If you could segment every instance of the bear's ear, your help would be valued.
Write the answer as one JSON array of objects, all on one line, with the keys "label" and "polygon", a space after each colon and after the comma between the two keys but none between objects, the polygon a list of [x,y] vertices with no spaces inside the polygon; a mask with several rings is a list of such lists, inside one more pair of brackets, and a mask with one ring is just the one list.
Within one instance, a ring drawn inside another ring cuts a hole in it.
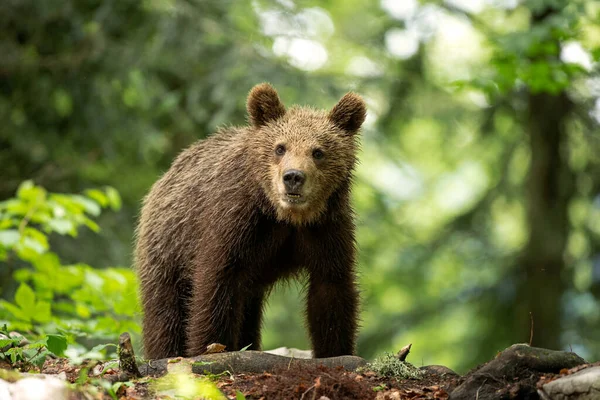
[{"label": "bear's ear", "polygon": [[248,96],[247,103],[247,110],[251,124],[257,128],[265,125],[269,122],[282,117],[286,111],[284,105],[282,104],[276,91],[272,86],[266,83],[262,83],[253,87]]},{"label": "bear's ear", "polygon": [[366,117],[366,106],[363,99],[357,94],[350,92],[341,98],[341,99],[333,108],[328,115],[328,119],[338,127],[347,132],[353,134],[359,130]]}]

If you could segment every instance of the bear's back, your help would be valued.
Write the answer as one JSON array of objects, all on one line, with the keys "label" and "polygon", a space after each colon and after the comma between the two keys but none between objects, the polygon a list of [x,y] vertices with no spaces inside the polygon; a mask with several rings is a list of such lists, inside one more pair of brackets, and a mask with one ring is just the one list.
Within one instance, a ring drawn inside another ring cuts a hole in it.
[{"label": "bear's back", "polygon": [[[227,128],[193,144],[178,155],[167,172],[156,182],[144,200],[137,233],[138,238],[137,257],[168,258],[185,265],[205,235],[218,228],[222,229],[229,214],[243,211],[239,206],[249,199],[245,158],[245,144],[247,132],[241,128]],[[237,219],[233,214],[229,217]]]}]

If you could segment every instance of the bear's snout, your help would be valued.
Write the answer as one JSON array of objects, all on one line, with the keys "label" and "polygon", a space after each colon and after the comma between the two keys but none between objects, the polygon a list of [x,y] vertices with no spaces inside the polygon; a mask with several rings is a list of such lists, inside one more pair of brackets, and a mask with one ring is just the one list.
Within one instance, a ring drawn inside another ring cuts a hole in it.
[{"label": "bear's snout", "polygon": [[288,193],[297,193],[302,187],[305,181],[306,177],[302,171],[294,169],[291,169],[286,171],[283,175],[283,180],[285,188]]}]

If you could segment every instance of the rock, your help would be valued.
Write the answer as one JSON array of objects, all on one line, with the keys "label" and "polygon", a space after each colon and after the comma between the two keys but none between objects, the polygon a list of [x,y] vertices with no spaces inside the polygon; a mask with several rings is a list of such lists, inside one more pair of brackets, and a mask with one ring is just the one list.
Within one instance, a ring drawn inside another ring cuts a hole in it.
[{"label": "rock", "polygon": [[429,366],[425,366],[418,368],[422,371],[429,375],[449,376],[454,376],[458,377],[459,375],[455,372],[449,368],[441,365],[427,365]]},{"label": "rock", "polygon": [[[55,378],[63,381],[67,381],[67,376],[65,371],[61,371],[59,374],[55,374],[35,373],[30,373],[28,372],[20,373],[20,377],[24,378],[27,377],[41,379],[48,378],[53,379]],[[1,396],[0,400],[2,400]]]},{"label": "rock", "polygon": [[476,398],[480,400],[508,398],[537,398],[536,376],[545,373],[557,373],[564,368],[571,368],[586,362],[574,353],[531,347],[525,344],[515,344],[503,351],[493,360],[466,375],[463,383],[451,392],[449,400],[471,400]]},{"label": "rock", "polygon": [[12,397],[10,393],[9,388],[11,384],[8,382],[1,379],[0,380],[0,399],[3,400],[12,400]]},{"label": "rock", "polygon": [[541,397],[556,400],[591,400],[600,399],[600,366],[583,369],[573,374],[565,376],[543,385],[542,390]]},{"label": "rock", "polygon": [[282,356],[298,358],[307,359],[313,358],[313,354],[312,350],[302,350],[294,348],[281,347],[274,349],[265,351],[265,353],[268,353]]},{"label": "rock", "polygon": [[18,344],[19,347],[22,347],[30,343],[31,342],[18,332],[14,331],[13,331],[8,334],[11,339],[20,339],[20,341]]},{"label": "rock", "polygon": [[96,377],[101,375],[104,369],[104,364],[98,363],[100,364],[98,364],[92,368],[91,375]]},{"label": "rock", "polygon": [[9,391],[12,396],[6,398],[13,400],[66,400],[68,395],[68,389],[66,383],[60,379],[51,377],[39,378],[27,377],[14,383],[9,386]]}]

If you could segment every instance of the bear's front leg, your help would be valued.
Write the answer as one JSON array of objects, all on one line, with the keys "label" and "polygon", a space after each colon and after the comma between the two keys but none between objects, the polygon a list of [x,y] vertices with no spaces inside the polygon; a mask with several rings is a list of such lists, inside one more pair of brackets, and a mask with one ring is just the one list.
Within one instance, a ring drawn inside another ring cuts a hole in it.
[{"label": "bear's front leg", "polygon": [[329,229],[326,234],[318,236],[312,243],[312,259],[308,262],[310,278],[307,300],[307,312],[310,334],[314,352],[314,356],[318,358],[354,354],[357,325],[359,296],[354,269],[355,259],[355,251],[352,227],[342,226],[335,229]]},{"label": "bear's front leg", "polygon": [[249,350],[261,350],[261,327],[264,301],[266,292],[264,288],[260,287],[254,287],[246,293],[242,310],[242,320],[240,336],[238,342],[238,346],[241,348],[248,346]]},{"label": "bear's front leg", "polygon": [[354,282],[349,276],[341,280],[334,280],[322,281],[318,278],[311,278],[308,294],[308,318],[312,343],[315,357],[318,358],[345,355],[350,355],[354,353],[357,322],[358,291]]},{"label": "bear's front leg", "polygon": [[238,340],[241,328],[242,312],[242,295],[240,291],[239,277],[235,276],[231,267],[219,268],[212,267],[210,268],[197,268],[194,274],[191,304],[189,308],[189,317],[187,323],[187,332],[186,352],[187,356],[196,356],[204,353],[207,346],[213,343],[219,343],[226,346],[226,351],[238,350]]}]

